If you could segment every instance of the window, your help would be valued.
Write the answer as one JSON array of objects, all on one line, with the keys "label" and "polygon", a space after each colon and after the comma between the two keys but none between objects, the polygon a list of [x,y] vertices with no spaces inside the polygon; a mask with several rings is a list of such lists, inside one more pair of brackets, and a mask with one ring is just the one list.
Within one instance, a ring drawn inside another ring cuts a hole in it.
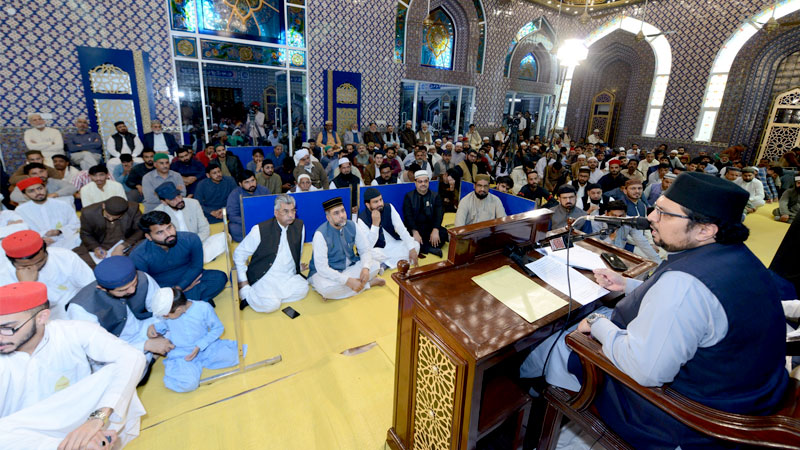
[{"label": "window", "polygon": [[538,81],[538,66],[537,61],[533,53],[529,53],[520,61],[520,67],[519,78],[521,79],[533,81]]},{"label": "window", "polygon": [[448,70],[452,70],[453,64],[453,49],[455,41],[455,30],[453,25],[453,21],[447,13],[441,8],[435,8],[426,19],[423,26],[421,60],[421,64],[425,66]]}]

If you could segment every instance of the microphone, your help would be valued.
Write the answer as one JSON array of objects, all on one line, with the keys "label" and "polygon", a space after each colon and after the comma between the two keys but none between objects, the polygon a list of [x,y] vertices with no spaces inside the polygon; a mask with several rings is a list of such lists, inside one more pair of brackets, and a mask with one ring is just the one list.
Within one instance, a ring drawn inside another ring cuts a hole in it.
[{"label": "microphone", "polygon": [[599,216],[587,216],[586,218],[591,221],[595,221],[609,224],[611,226],[620,226],[627,225],[639,230],[650,230],[650,221],[645,217],[633,217],[629,216],[619,217]]}]

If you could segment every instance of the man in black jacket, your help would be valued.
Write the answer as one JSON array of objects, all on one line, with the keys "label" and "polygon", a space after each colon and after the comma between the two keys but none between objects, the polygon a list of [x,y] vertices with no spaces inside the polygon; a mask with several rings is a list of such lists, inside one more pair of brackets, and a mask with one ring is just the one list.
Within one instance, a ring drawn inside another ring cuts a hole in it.
[{"label": "man in black jacket", "polygon": [[438,194],[429,189],[429,174],[423,170],[419,170],[415,175],[415,189],[406,194],[403,205],[404,217],[404,223],[414,239],[420,243],[420,256],[430,253],[442,257],[441,247],[448,241],[448,234],[442,223],[444,212],[442,201]]}]

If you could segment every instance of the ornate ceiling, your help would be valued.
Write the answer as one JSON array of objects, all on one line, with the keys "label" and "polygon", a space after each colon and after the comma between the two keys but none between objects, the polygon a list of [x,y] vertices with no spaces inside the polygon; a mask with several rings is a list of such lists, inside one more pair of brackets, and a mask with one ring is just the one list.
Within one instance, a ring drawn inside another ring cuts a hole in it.
[{"label": "ornate ceiling", "polygon": [[589,7],[589,11],[596,11],[623,6],[631,4],[643,2],[643,0],[526,0],[531,2],[558,10],[559,4],[561,4],[562,12],[567,12],[575,14],[575,11],[582,12],[588,2]]}]

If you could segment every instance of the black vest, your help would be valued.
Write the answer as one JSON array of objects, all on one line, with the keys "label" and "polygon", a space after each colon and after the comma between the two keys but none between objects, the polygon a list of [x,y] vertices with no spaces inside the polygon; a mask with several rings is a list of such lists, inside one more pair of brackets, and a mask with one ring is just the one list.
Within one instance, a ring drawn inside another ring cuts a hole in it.
[{"label": "black vest", "polygon": [[[390,234],[395,240],[400,240],[399,234],[395,230],[391,215],[392,207],[390,204],[386,204],[381,212],[381,222],[379,228],[378,239],[374,247],[381,248],[385,248],[385,240],[383,232],[384,230]],[[371,211],[364,207],[359,212],[358,217],[365,223],[367,227],[371,227],[373,223]]]},{"label": "black vest", "polygon": [[[260,233],[261,242],[252,256],[246,272],[246,276],[249,284],[252,285],[261,279],[269,270],[272,266],[276,257],[280,243],[281,233],[281,229],[276,219],[272,218],[258,225]],[[301,242],[302,237],[303,223],[301,219],[295,219],[295,221],[287,227],[287,239],[292,256],[295,262],[295,267],[296,273],[300,274],[300,261],[303,242]]]},{"label": "black vest", "polygon": [[[111,136],[114,140],[117,152],[121,152],[123,145],[122,138],[124,137],[120,133],[116,133]],[[127,145],[131,152],[133,152],[135,148],[135,144],[134,141],[135,135],[127,132],[124,136]]]},{"label": "black vest", "polygon": [[397,176],[392,175],[388,181],[384,179],[380,176],[376,177],[375,179],[379,185],[393,184],[397,184]]},{"label": "black vest", "polygon": [[127,309],[128,307],[136,318],[142,320],[152,317],[152,313],[146,310],[146,296],[148,288],[148,278],[144,272],[137,270],[138,280],[137,289],[133,295],[127,298],[120,298],[114,297],[107,292],[97,288],[97,284],[95,280],[80,290],[66,306],[67,310],[72,303],[79,305],[89,313],[96,316],[100,325],[109,332],[119,337],[127,321]]},{"label": "black vest", "polygon": [[360,180],[356,175],[351,174],[345,175],[340,173],[332,180],[334,184],[337,188],[343,188],[350,187],[351,191],[351,205],[357,205],[357,197]]}]

